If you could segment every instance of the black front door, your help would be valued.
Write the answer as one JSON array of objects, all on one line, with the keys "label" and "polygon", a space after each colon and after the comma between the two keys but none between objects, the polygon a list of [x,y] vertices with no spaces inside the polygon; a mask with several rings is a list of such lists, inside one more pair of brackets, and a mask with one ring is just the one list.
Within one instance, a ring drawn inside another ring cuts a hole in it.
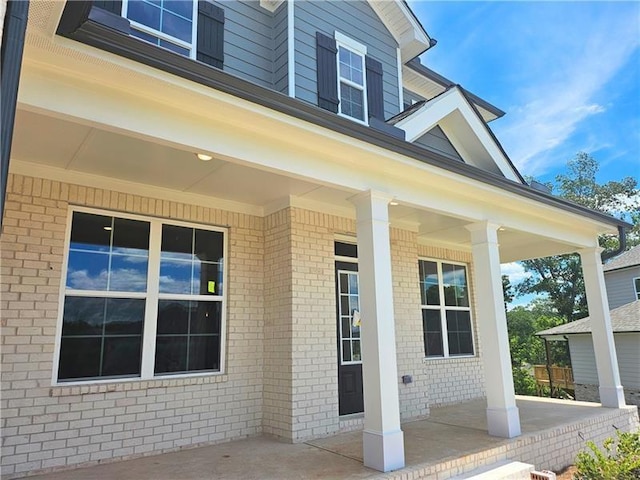
[{"label": "black front door", "polygon": [[360,324],[359,285],[357,263],[336,261],[336,262],[338,353],[339,412],[340,415],[364,412]]}]

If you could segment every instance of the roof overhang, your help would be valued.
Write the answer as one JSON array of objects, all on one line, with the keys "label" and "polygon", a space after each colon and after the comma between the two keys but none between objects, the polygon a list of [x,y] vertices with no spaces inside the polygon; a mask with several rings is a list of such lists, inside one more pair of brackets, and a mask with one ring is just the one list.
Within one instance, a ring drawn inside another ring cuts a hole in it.
[{"label": "roof overhang", "polygon": [[[390,211],[391,225],[411,225],[421,243],[471,251],[468,224],[491,221],[505,227],[499,233],[501,260],[506,262],[575,251],[579,248],[596,246],[598,234],[613,232],[621,221],[535,190],[523,184],[443,156],[303,102],[118,32],[90,15],[76,24],[69,38],[41,34],[44,22],[30,23],[19,100],[22,111],[30,114],[20,124],[12,166],[14,173],[127,192],[138,191],[155,198],[175,198],[190,204],[228,205],[265,215],[289,205],[354,218],[355,212],[349,199],[356,193],[372,189],[393,195],[399,204]],[[37,11],[32,18],[53,18],[56,2],[31,3]],[[212,162],[195,164],[194,152],[206,152],[215,157]]]},{"label": "roof overhang", "polygon": [[395,123],[396,127],[405,131],[407,141],[414,142],[437,125],[441,127],[453,145],[466,163],[502,176],[514,181],[523,182],[523,180],[483,120],[472,106],[460,87],[456,86],[426,102],[410,115]]},{"label": "roof overhang", "polygon": [[431,39],[405,1],[401,0],[369,0],[369,4],[399,44],[402,62],[404,63],[416,57],[431,47]]},{"label": "roof overhang", "polygon": [[[418,59],[414,59],[402,67],[403,81],[404,86],[411,91],[427,99],[431,99],[447,90],[457,84],[425,66]],[[467,91],[467,95],[474,104],[480,113],[485,122],[489,122],[505,115],[505,112],[474,94]]]}]

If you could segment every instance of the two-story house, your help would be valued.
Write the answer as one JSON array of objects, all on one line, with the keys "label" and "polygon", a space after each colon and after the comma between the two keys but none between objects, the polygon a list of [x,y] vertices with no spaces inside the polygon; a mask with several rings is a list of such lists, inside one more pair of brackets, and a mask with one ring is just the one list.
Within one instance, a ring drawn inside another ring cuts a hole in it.
[{"label": "two-story house", "polygon": [[[610,311],[611,322],[621,382],[625,393],[626,404],[640,406],[640,245],[629,250],[613,258],[604,265],[604,278]],[[550,341],[566,341],[568,344],[575,387],[576,400],[600,402],[598,382],[596,355],[592,338],[590,318],[585,318],[537,333],[536,334]]]},{"label": "two-story house", "polygon": [[512,438],[521,432],[513,387],[499,263],[569,252],[581,253],[598,349],[605,353],[597,358],[602,404],[616,409],[624,405],[602,279],[598,234],[622,232],[626,223],[557,198],[527,185],[487,125],[504,112],[422,65],[417,57],[436,44],[404,1],[90,1],[30,2],[10,162],[3,216],[2,339],[3,475],[12,476],[41,470],[149,454],[263,434],[296,442],[363,427],[364,464],[385,472],[405,465],[401,421],[428,416],[431,407],[486,396],[489,434]]}]

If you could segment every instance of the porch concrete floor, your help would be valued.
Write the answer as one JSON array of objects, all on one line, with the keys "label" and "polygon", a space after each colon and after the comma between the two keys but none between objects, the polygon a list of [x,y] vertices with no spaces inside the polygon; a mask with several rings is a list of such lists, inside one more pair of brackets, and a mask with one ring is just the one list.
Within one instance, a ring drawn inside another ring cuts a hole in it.
[{"label": "porch concrete floor", "polygon": [[[362,465],[362,431],[353,431],[300,444],[288,444],[266,437],[258,437],[198,448],[30,477],[41,480],[91,480],[134,479],[138,480],[271,479],[367,479],[386,476]],[[495,447],[510,440],[490,436],[486,433],[485,400],[477,400],[452,406],[433,408],[429,419],[404,423],[406,467],[437,463]],[[518,397],[517,402],[519,409],[523,434],[537,432],[554,426],[567,424],[602,414],[604,409],[595,403],[569,402],[531,397]]]}]

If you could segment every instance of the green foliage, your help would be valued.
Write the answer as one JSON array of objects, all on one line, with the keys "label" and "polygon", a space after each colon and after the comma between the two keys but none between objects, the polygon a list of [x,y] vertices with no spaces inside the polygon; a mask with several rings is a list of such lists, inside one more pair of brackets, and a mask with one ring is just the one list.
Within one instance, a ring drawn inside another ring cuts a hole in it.
[{"label": "green foliage", "polygon": [[536,386],[536,382],[534,378],[530,372],[526,368],[522,367],[518,367],[512,366],[512,371],[514,386],[515,393],[519,395],[524,395],[535,396],[537,393]]},{"label": "green foliage", "polygon": [[637,480],[640,476],[640,432],[623,433],[617,431],[617,439],[609,438],[604,441],[602,451],[592,442],[587,442],[588,451],[583,451],[577,454],[576,465],[577,471],[574,475],[574,480]]},{"label": "green foliage", "polygon": [[[596,175],[599,169],[598,161],[584,152],[580,152],[568,162],[566,174],[557,175],[555,185],[551,185],[553,191],[561,197],[587,207],[633,222],[635,227],[627,234],[628,249],[640,242],[640,191],[637,180],[631,177],[627,177],[619,181],[610,181],[600,185],[596,180]],[[558,314],[567,323],[584,317],[588,315],[582,272],[579,256],[573,254],[522,261],[524,269],[534,274],[516,287],[517,294],[547,294]],[[600,245],[608,249],[616,249],[619,242],[616,235],[600,237]]]},{"label": "green foliage", "polygon": [[560,317],[564,319],[563,323],[570,322],[587,316],[587,305],[580,259],[577,254],[573,254],[528,260],[521,262],[525,270],[534,274],[518,285],[517,289],[520,294],[546,294]]},{"label": "green foliage", "polygon": [[510,282],[508,275],[502,275],[503,294],[505,306],[513,300],[515,292]]},{"label": "green foliage", "polygon": [[[549,301],[539,300],[534,302],[527,308],[519,306],[507,312],[507,324],[509,335],[510,348],[515,392],[522,395],[536,395],[535,382],[530,367],[534,365],[546,364],[546,356],[544,342],[540,337],[535,336],[536,332],[557,326],[563,323],[563,319],[559,317],[552,307]],[[566,342],[550,342],[551,360],[555,365],[567,365],[569,360]]]}]

